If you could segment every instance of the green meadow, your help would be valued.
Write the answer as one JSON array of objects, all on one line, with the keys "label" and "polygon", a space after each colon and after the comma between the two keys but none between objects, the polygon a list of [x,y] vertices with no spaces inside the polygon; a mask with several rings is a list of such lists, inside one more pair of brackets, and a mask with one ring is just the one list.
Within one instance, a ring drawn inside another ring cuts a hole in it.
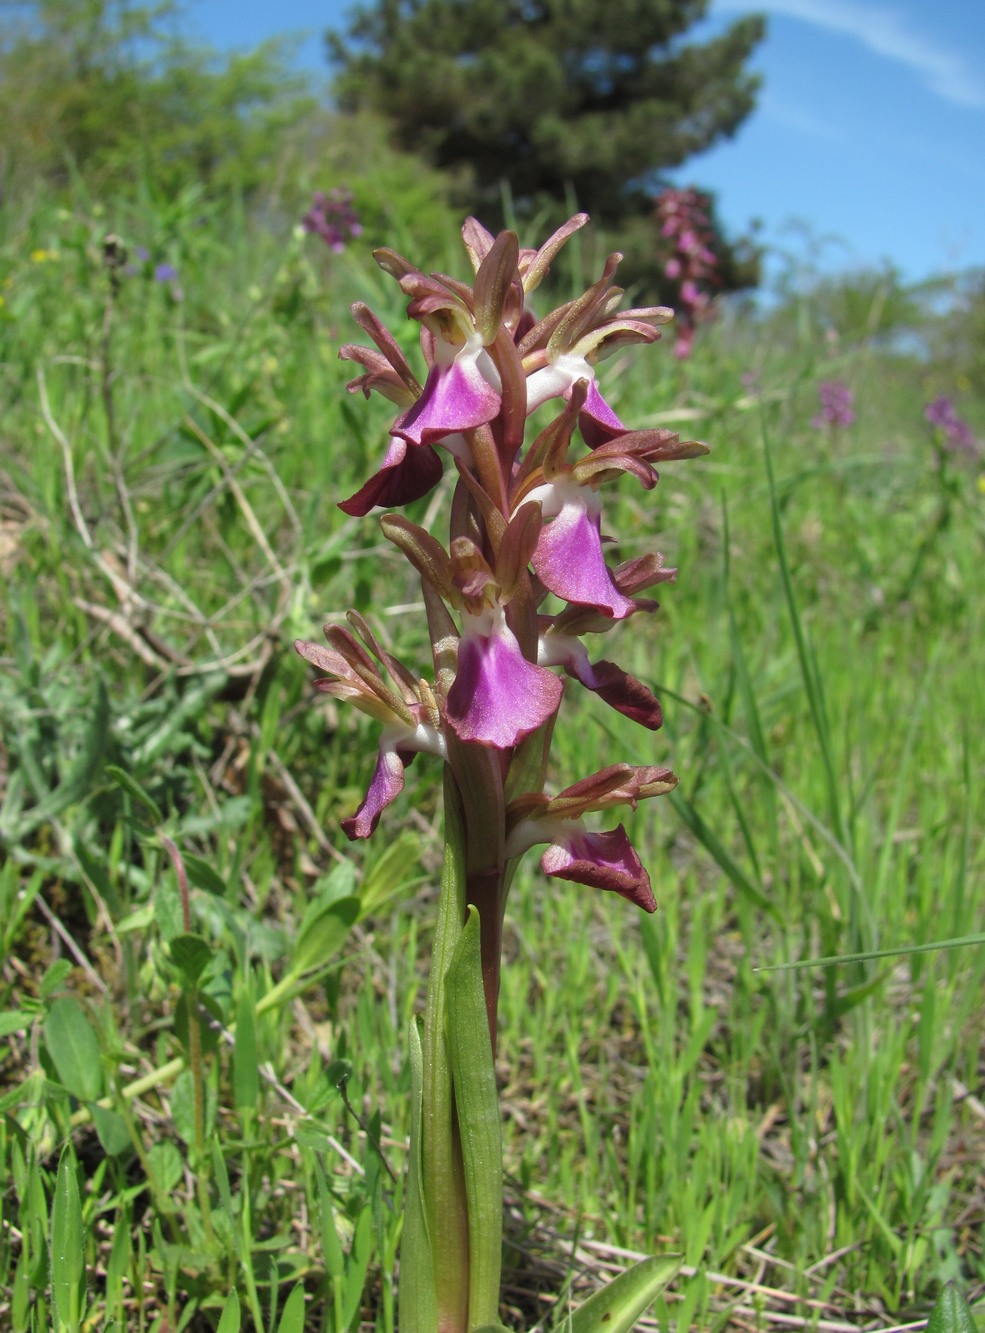
[{"label": "green meadow", "polygon": [[[399,291],[370,258],[379,243],[464,279],[468,263],[445,211],[418,222],[381,187],[365,236],[335,256],[282,209],[219,204],[193,188],[107,207],[78,184],[63,204],[0,213],[0,575],[4,587],[0,730],[0,1329],[395,1333],[395,1278],[408,1124],[407,1022],[422,1006],[441,852],[439,766],[420,756],[370,842],[347,844],[338,824],[361,800],[376,760],[376,726],[317,693],[292,644],[356,607],[404,662],[431,670],[418,582],[372,517],[353,521],[336,508],[380,463],[392,411],[348,394],[339,344],[364,341],[347,308],[365,300],[421,365]],[[923,407],[945,393],[985,440],[985,390],[970,309],[958,289],[906,294],[888,277],[789,286],[765,312],[737,303],[700,331],[691,361],[674,360],[671,337],[604,362],[599,380],[623,421],[666,425],[710,444],[708,457],[666,466],[652,494],[625,477],[605,510],[614,560],[660,549],[679,578],[660,587],[660,611],[616,629],[599,652],[650,682],[664,706],[663,730],[646,734],[584,691],[565,697],[551,764],[556,788],[614,761],[672,766],[680,787],[627,818],[660,905],[649,918],[614,896],[547,879],[531,855],[512,890],[506,932],[498,1071],[504,1116],[508,1207],[503,1320],[515,1329],[563,1329],[569,1310],[636,1255],[682,1252],[684,1271],[639,1327],[660,1330],[920,1329],[944,1282],[955,1278],[973,1301],[984,1288],[985,1153],[983,687],[984,464],[937,447]],[[548,294],[562,300],[599,272],[603,253],[588,233],[573,240]],[[815,428],[819,384],[837,379],[854,390],[855,423]],[[448,477],[411,515],[436,522],[450,500]],[[170,846],[188,878],[187,910]]]}]

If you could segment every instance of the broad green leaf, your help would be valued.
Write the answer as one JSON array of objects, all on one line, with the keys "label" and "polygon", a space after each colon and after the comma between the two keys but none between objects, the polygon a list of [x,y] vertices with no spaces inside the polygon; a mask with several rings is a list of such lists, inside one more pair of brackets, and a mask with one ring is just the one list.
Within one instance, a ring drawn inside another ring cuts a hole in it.
[{"label": "broad green leaf", "polygon": [[278,1333],[304,1333],[304,1327],[305,1307],[303,1286],[299,1282],[292,1290],[285,1303],[278,1326]]},{"label": "broad green leaf", "polygon": [[61,1083],[74,1096],[83,1101],[96,1101],[103,1093],[103,1074],[100,1048],[97,1036],[82,1009],[74,1000],[64,997],[54,1002],[44,1022],[45,1043]]},{"label": "broad green leaf", "polygon": [[224,897],[227,889],[226,883],[214,868],[209,861],[193,853],[183,851],[182,857],[188,879],[191,884],[218,897]]},{"label": "broad green leaf", "polygon": [[616,1278],[600,1291],[596,1293],[572,1314],[564,1327],[572,1333],[629,1333],[650,1304],[675,1277],[682,1263],[682,1256],[670,1255],[650,1258],[639,1262]]},{"label": "broad green leaf", "polygon": [[977,1333],[977,1327],[971,1311],[958,1288],[952,1282],[944,1285],[926,1326],[926,1333]]},{"label": "broad green leaf", "polygon": [[230,1292],[225,1302],[216,1333],[240,1333],[241,1324],[240,1303],[234,1287]]},{"label": "broad green leaf", "polygon": [[213,957],[213,950],[205,939],[195,933],[182,933],[171,939],[169,943],[170,959],[181,975],[183,985],[188,988],[194,988]]},{"label": "broad green leaf", "polygon": [[92,1102],[89,1108],[102,1147],[109,1156],[114,1156],[125,1151],[133,1145],[124,1118],[117,1112],[99,1105],[97,1102]]},{"label": "broad green leaf", "polygon": [[322,967],[333,960],[342,948],[353,924],[359,918],[360,900],[352,895],[337,900],[315,913],[311,919],[302,924],[291,966],[291,973],[299,976]]},{"label": "broad green leaf", "polygon": [[468,1210],[469,1252],[469,1325],[494,1322],[498,1314],[502,1248],[503,1185],[502,1142],[499,1106],[481,968],[479,912],[470,905],[469,916],[449,965],[446,980],[446,1025],[463,1162]]},{"label": "broad green leaf", "polygon": [[22,1031],[30,1025],[33,1019],[34,1015],[22,1010],[0,1012],[0,1039],[17,1032]]},{"label": "broad green leaf", "polygon": [[[191,1070],[185,1069],[177,1077],[171,1091],[170,1100],[170,1107],[175,1129],[184,1142],[192,1146],[195,1142],[195,1115],[194,1082]],[[209,1080],[205,1080],[203,1113],[204,1123],[203,1130],[205,1138],[209,1138],[214,1124],[216,1107],[216,1096],[214,1088]]]},{"label": "broad green leaf", "polygon": [[156,1185],[162,1193],[169,1194],[178,1184],[182,1177],[184,1164],[182,1156],[177,1147],[171,1139],[162,1139],[150,1147],[147,1154],[147,1159],[154,1174]]},{"label": "broad green leaf", "polygon": [[77,1181],[75,1155],[68,1145],[61,1155],[57,1174],[51,1220],[51,1285],[52,1309],[55,1333],[78,1333],[85,1313],[85,1265],[83,1220]]}]

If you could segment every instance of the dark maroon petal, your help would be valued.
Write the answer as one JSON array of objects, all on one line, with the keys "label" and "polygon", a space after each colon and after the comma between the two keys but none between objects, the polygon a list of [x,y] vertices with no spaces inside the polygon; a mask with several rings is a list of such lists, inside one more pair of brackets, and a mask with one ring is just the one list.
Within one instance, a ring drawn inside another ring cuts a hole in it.
[{"label": "dark maroon petal", "polygon": [[573,659],[570,663],[565,663],[565,670],[616,710],[648,729],[657,730],[662,724],[662,710],[659,702],[647,686],[612,662],[604,660],[590,664]]},{"label": "dark maroon petal", "polygon": [[594,834],[577,828],[572,829],[564,844],[550,846],[541,859],[542,868],[550,876],[618,893],[648,912],[655,912],[657,904],[653,894],[649,877],[623,828],[620,824],[615,830]]},{"label": "dark maroon petal", "polygon": [[362,517],[374,507],[395,507],[408,504],[428,494],[440,481],[443,471],[441,459],[430,446],[409,446],[404,439],[394,436],[380,469],[353,495],[338,505],[340,509],[351,516]]}]

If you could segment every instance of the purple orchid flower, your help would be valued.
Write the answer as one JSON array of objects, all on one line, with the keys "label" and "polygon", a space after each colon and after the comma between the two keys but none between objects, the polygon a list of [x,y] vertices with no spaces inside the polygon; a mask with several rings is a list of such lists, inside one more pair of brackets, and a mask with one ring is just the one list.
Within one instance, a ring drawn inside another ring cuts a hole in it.
[{"label": "purple orchid flower", "polygon": [[496,606],[477,615],[464,614],[465,627],[458,647],[458,667],[454,683],[447,697],[446,718],[460,739],[505,750],[513,747],[553,716],[561,703],[562,683],[554,673],[525,659],[516,637],[508,627],[503,609]]}]

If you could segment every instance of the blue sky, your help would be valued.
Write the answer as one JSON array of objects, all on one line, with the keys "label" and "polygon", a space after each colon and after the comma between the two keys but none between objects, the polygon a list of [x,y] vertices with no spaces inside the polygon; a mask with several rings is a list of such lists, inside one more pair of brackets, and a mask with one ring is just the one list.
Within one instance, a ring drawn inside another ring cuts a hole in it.
[{"label": "blue sky", "polygon": [[[755,9],[769,14],[769,34],[753,61],[764,80],[759,105],[734,139],[688,162],[676,180],[716,191],[722,221],[732,234],[745,231],[754,218],[762,223],[761,240],[801,261],[809,259],[827,271],[892,263],[911,281],[941,272],[985,264],[985,0],[770,0],[752,5],[742,0],[713,0],[707,21],[695,33],[711,35],[737,15]],[[324,71],[320,34],[329,26],[341,27],[348,4],[339,0],[239,0],[186,0],[187,31],[219,47],[246,47],[280,32],[308,32],[299,60],[309,69]]]}]

